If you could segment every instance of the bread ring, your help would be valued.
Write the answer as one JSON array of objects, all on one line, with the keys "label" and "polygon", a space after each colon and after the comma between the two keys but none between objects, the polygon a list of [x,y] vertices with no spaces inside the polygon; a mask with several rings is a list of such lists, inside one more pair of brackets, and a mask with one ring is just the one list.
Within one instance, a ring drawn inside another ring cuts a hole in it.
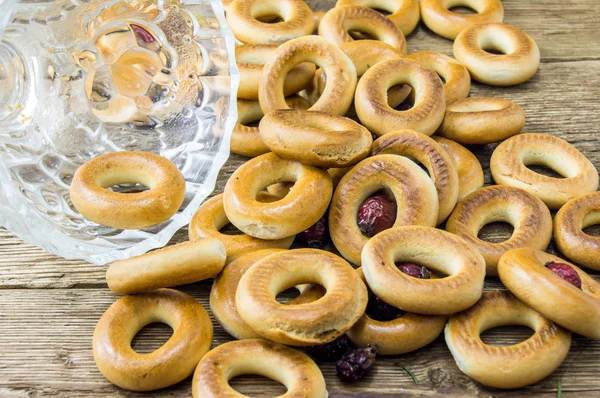
[{"label": "bread ring", "polygon": [[[298,162],[282,159],[273,153],[269,153],[250,160],[239,168],[232,174],[225,187],[223,197],[223,203],[226,215],[233,225],[250,236],[270,240],[287,238],[305,230],[318,221],[326,211],[331,198],[333,189],[331,179],[328,173],[324,170],[311,166],[304,165]],[[261,203],[256,200],[257,194],[265,188],[277,182],[296,182],[289,194],[277,202],[271,203]]]},{"label": "bread ring", "polygon": [[348,110],[352,102],[357,80],[355,68],[350,59],[338,48],[321,37],[317,36],[308,36],[292,40],[280,46],[265,66],[259,88],[259,98],[264,114],[277,109],[288,109],[283,92],[283,84],[285,77],[294,66],[304,62],[311,62],[321,67],[328,78],[327,84],[322,95],[309,110],[318,111],[339,115],[344,115]]},{"label": "bread ring", "polygon": [[439,210],[437,224],[442,223],[450,214],[453,210],[457,201],[459,189],[459,183],[458,176],[451,159],[445,150],[432,139],[422,134],[412,130],[401,130],[395,132],[389,133],[377,139],[373,144],[372,155],[385,154],[391,154],[403,156],[413,159],[424,165],[427,169],[435,186],[439,200]]},{"label": "bread ring", "polygon": [[[191,375],[199,361],[210,348],[213,335],[213,327],[207,312],[198,302],[188,295],[172,289],[161,289],[148,293],[132,296],[126,296],[113,303],[102,316],[95,329],[93,339],[93,355],[100,372],[112,383],[122,388],[134,391],[151,391],[170,386],[179,382]],[[165,344],[152,353],[142,354],[135,352],[131,346],[131,341],[140,330],[147,325],[156,322],[162,322],[173,328],[173,334]]]},{"label": "bread ring", "polygon": [[600,251],[600,238],[585,233],[583,229],[593,225],[600,224],[600,193],[595,192],[574,199],[568,202],[559,210],[554,219],[554,239],[559,250],[570,259],[575,262],[591,269],[600,270],[600,259],[598,255]]},{"label": "bread ring", "polygon": [[[453,40],[466,28],[473,25],[492,22],[502,22],[504,17],[504,10],[501,0],[421,0],[421,16],[423,21],[428,28],[437,34],[448,39]],[[467,7],[476,11],[476,14],[464,14],[450,11],[450,8],[460,6]]]},{"label": "bread ring", "polygon": [[451,158],[459,179],[459,188],[458,201],[462,200],[468,194],[483,186],[484,182],[484,174],[481,165],[476,156],[463,146],[451,140],[442,137],[435,136],[431,137],[449,154]]},{"label": "bread ring", "polygon": [[[387,303],[405,311],[422,314],[437,315],[451,314],[467,309],[478,301],[481,296],[485,274],[485,262],[482,256],[466,242],[457,236],[435,228],[416,226],[404,226],[386,230],[374,236],[365,246],[362,252],[362,268],[369,287],[379,297]],[[418,279],[405,274],[396,267],[395,262],[408,262],[429,267],[449,276],[439,279]]]},{"label": "bread ring", "polygon": [[[96,157],[78,168],[71,183],[70,198],[76,209],[87,219],[104,226],[121,229],[141,229],[156,225],[167,220],[178,211],[185,197],[186,186],[184,177],[175,165],[167,159],[158,155],[144,152],[113,152]],[[148,191],[136,193],[122,193],[111,191],[108,187],[126,183],[139,183],[148,187]]]},{"label": "bread ring", "polygon": [[[528,307],[507,291],[492,291],[484,293],[482,299],[473,307],[451,317],[445,329],[446,342],[460,370],[480,383],[491,387],[508,389],[519,388],[542,380],[558,368],[568,354],[571,341],[571,334]],[[509,346],[493,346],[485,344],[479,336],[483,331],[496,327],[510,325],[524,325],[534,330],[534,334],[525,341]]]},{"label": "bread ring", "polygon": [[229,386],[229,380],[239,375],[254,374],[261,375],[281,383],[286,386],[288,392],[280,397],[309,398],[326,398],[328,394],[323,376],[319,368],[309,356],[295,349],[264,340],[252,339],[248,340],[233,341],[222,344],[209,352],[198,365],[192,383],[192,393],[194,398],[245,397]]},{"label": "bread ring", "polygon": [[125,260],[117,261],[111,264],[107,270],[106,278],[109,287],[115,294],[131,294],[151,291],[159,288],[172,287],[197,282],[217,275],[223,268],[225,264],[226,254],[225,248],[219,240],[213,239],[205,239],[192,242],[185,242],[167,247]]},{"label": "bread ring", "polygon": [[425,51],[411,54],[406,58],[417,62],[426,67],[435,71],[445,82],[443,85],[445,93],[446,102],[447,106],[453,102],[467,98],[470,92],[471,80],[469,72],[466,67],[452,58],[441,54],[429,51]]},{"label": "bread ring", "polygon": [[[354,325],[347,333],[348,336],[354,345],[363,348],[369,345],[376,345],[380,355],[398,355],[414,351],[423,347],[431,343],[442,333],[448,317],[441,315],[435,316],[406,313],[400,317],[394,320],[385,322],[378,321],[371,318],[365,313]],[[366,281],[360,267],[357,271],[365,283]]]},{"label": "bread ring", "polygon": [[[312,11],[303,0],[279,0],[275,1],[253,0],[234,0],[228,8],[226,19],[236,38],[247,44],[280,44],[295,38],[312,34],[314,30],[314,23]],[[261,22],[258,18],[272,15],[276,15],[282,18],[283,22],[273,23]]]},{"label": "bread ring", "polygon": [[[239,282],[236,294],[236,304],[239,315],[255,332],[264,337],[283,344],[299,346],[317,345],[332,341],[346,332],[363,314],[367,305],[368,293],[365,285],[351,266],[343,259],[329,252],[315,249],[298,249],[273,254],[257,262],[244,274]],[[315,302],[292,306],[279,303],[276,299],[277,294],[289,288],[304,283],[320,284],[326,291],[324,296]]]},{"label": "bread ring", "polygon": [[[356,89],[355,100],[356,111],[363,125],[379,136],[389,132],[404,129],[412,129],[431,136],[437,129],[443,120],[445,109],[445,97],[444,90],[441,80],[433,70],[426,68],[415,62],[403,59],[383,61],[373,66],[361,78]],[[409,84],[415,92],[415,105],[407,111],[398,111],[391,108],[387,101],[387,92],[390,87],[400,84]]]},{"label": "bread ring", "polygon": [[[600,339],[600,284],[585,272],[574,265],[548,253],[528,248],[510,250],[501,258],[498,268],[500,279],[504,284],[514,295],[549,319],[574,332],[592,339]],[[548,262],[563,263],[571,266],[581,279],[581,290],[554,273],[545,266]]]},{"label": "bread ring", "polygon": [[261,121],[259,127],[262,140],[270,150],[283,158],[298,161],[308,165],[323,167],[346,167],[357,163],[363,159],[369,154],[373,140],[370,132],[364,127],[350,119],[319,112],[314,112],[299,110],[277,110],[269,113]]},{"label": "bread ring", "polygon": [[487,144],[502,141],[521,132],[525,124],[525,113],[519,105],[511,101],[497,98],[469,98],[447,105],[445,117],[438,131],[441,136],[451,139],[462,144]]},{"label": "bread ring", "polygon": [[391,13],[386,17],[391,20],[398,29],[402,32],[404,36],[408,36],[416,27],[420,18],[419,4],[417,0],[337,0],[336,7],[347,5],[354,5],[367,7],[375,9],[379,9]]},{"label": "bread ring", "polygon": [[[528,34],[513,26],[501,23],[487,23],[467,27],[457,36],[453,46],[454,57],[468,68],[472,78],[485,84],[497,86],[510,86],[526,82],[536,74],[540,61],[540,52],[536,43]],[[486,49],[501,51],[502,55],[490,53]]]},{"label": "bread ring", "polygon": [[404,157],[393,155],[378,155],[367,158],[352,168],[341,180],[332,198],[329,215],[330,235],[335,246],[342,255],[350,262],[357,265],[361,265],[361,251],[369,239],[362,234],[357,223],[357,212],[362,203],[380,189],[386,188],[393,194],[398,207],[401,211],[397,212],[394,227],[406,225],[416,225],[435,226],[438,218],[438,198],[436,189],[432,181],[420,167],[410,160]]},{"label": "bread ring", "polygon": [[[515,186],[524,189],[540,198],[551,209],[557,209],[573,198],[597,191],[599,182],[598,172],[592,163],[576,148],[561,138],[547,134],[528,133],[511,137],[499,145],[494,151],[490,160],[490,167],[494,181],[498,184]],[[550,168],[566,178],[555,178],[542,175],[527,168],[528,165],[543,165]]]},{"label": "bread ring", "polygon": [[[501,256],[509,250],[521,247],[528,247],[545,250],[550,242],[552,235],[552,218],[548,209],[540,199],[522,189],[506,186],[491,186],[478,189],[459,202],[447,221],[446,230],[461,237],[474,248],[480,252],[485,259],[487,275],[497,275],[497,265]],[[500,242],[489,242],[478,238],[479,231],[487,224],[494,222],[505,222],[510,224],[515,228],[510,239]]]},{"label": "bread ring", "polygon": [[373,9],[355,5],[347,5],[343,6],[337,6],[329,10],[322,19],[319,28],[319,35],[324,37],[331,42],[338,46],[355,40],[349,34],[350,31],[357,31],[368,34],[376,39],[386,43],[397,49],[403,54],[407,54],[407,45],[406,40],[402,32],[396,27],[392,21]]},{"label": "bread ring", "polygon": [[275,248],[288,249],[292,244],[295,237],[293,236],[278,240],[263,240],[247,235],[229,235],[221,233],[219,230],[230,222],[225,212],[223,205],[223,194],[219,194],[210,199],[203,204],[194,215],[189,226],[189,240],[194,241],[199,239],[212,238],[217,239],[221,241],[225,247],[227,255],[227,263],[231,261],[243,254],[263,249]]}]

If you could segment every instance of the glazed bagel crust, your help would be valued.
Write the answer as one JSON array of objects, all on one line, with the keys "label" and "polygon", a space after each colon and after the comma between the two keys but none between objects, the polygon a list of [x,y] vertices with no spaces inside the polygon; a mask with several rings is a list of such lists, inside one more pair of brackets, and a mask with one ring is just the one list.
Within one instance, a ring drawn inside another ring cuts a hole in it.
[{"label": "glazed bagel crust", "polygon": [[519,105],[511,101],[497,98],[468,98],[453,103],[447,106],[444,119],[438,131],[441,136],[451,139],[462,144],[485,144],[502,141],[521,132],[525,124],[525,112]]},{"label": "glazed bagel crust", "polygon": [[412,130],[400,130],[400,131],[389,133],[381,137],[374,142],[371,155],[386,154],[391,154],[403,156],[414,159],[424,165],[427,169],[436,188],[439,200],[439,211],[437,223],[439,224],[447,218],[455,207],[457,201],[459,189],[459,182],[457,173],[450,157],[439,144],[432,139],[422,134]]},{"label": "glazed bagel crust", "polygon": [[[540,52],[536,43],[528,34],[513,26],[501,23],[487,23],[467,27],[457,36],[453,46],[454,57],[468,68],[472,78],[485,84],[497,86],[510,86],[526,82],[536,74],[540,61]],[[485,49],[495,49],[503,54],[495,54],[485,51]]]},{"label": "glazed bagel crust", "polygon": [[560,251],[570,259],[575,262],[591,269],[600,270],[600,258],[598,254],[600,251],[600,238],[585,233],[583,229],[593,225],[600,224],[600,193],[595,192],[574,199],[568,202],[559,210],[554,219],[554,239]]},{"label": "glazed bagel crust", "polygon": [[448,153],[451,158],[459,179],[459,190],[458,199],[459,201],[470,193],[483,186],[484,182],[484,175],[483,170],[476,156],[463,146],[451,140],[442,137],[435,136],[431,137]]},{"label": "glazed bagel crust", "polygon": [[[70,198],[77,210],[87,219],[104,226],[121,229],[141,229],[156,225],[167,220],[178,211],[185,197],[186,186],[184,177],[175,165],[167,159],[158,155],[144,152],[114,152],[99,156],[87,162],[76,171],[70,189]],[[134,182],[142,184],[151,189],[138,193],[117,193],[106,188],[116,185]]]},{"label": "glazed bagel crust", "polygon": [[[383,61],[373,66],[362,76],[356,89],[355,100],[355,107],[360,120],[369,130],[380,136],[389,132],[404,129],[412,129],[427,135],[432,135],[440,125],[443,119],[445,110],[445,97],[443,85],[439,77],[433,70],[426,68],[415,62],[404,59]],[[415,90],[415,105],[407,111],[397,111],[390,107],[387,100],[387,93],[390,88],[399,84],[408,84]]]},{"label": "glazed bagel crust", "polygon": [[368,157],[348,171],[340,181],[332,199],[329,214],[329,223],[330,235],[337,249],[347,260],[356,265],[361,265],[361,253],[369,238],[363,235],[357,223],[357,212],[364,201],[382,188],[386,188],[393,194],[398,209],[394,226],[415,225],[435,226],[438,218],[438,196],[434,184],[427,174],[413,162],[405,157],[387,154]]},{"label": "glazed bagel crust", "polygon": [[322,19],[319,28],[319,34],[334,44],[339,46],[345,43],[355,41],[349,33],[351,31],[358,31],[362,33],[366,33],[380,41],[384,42],[399,50],[403,54],[407,54],[407,44],[403,33],[396,27],[392,21],[376,11],[366,7],[354,5],[346,5],[342,6],[337,6],[329,10]]},{"label": "glazed bagel crust", "polygon": [[[571,341],[571,334],[539,314],[518,300],[508,291],[483,292],[483,297],[475,306],[451,317],[445,329],[446,342],[460,370],[470,377],[487,386],[506,389],[520,388],[540,381],[557,369],[567,356]],[[509,346],[496,346],[484,344],[480,337],[481,333],[491,328],[509,325],[524,325],[534,330],[534,334],[523,342]]]},{"label": "glazed bagel crust", "polygon": [[[487,275],[497,275],[497,265],[502,255],[511,249],[523,247],[545,250],[550,242],[552,235],[552,218],[549,210],[540,199],[522,189],[508,186],[489,186],[477,190],[460,201],[447,221],[446,230],[461,237],[474,248],[480,252],[486,261]],[[514,228],[512,235],[509,239],[501,242],[489,242],[478,238],[478,233],[485,225],[494,222],[503,222],[511,224]]]},{"label": "glazed bagel crust", "polygon": [[[598,173],[593,164],[576,148],[562,139],[548,134],[527,133],[511,137],[499,145],[494,151],[490,160],[490,168],[494,181],[498,184],[515,186],[524,189],[540,198],[551,209],[558,209],[570,200],[597,190],[599,180]],[[551,168],[565,178],[556,178],[545,176],[528,169],[526,165],[541,165]]]},{"label": "glazed bagel crust", "polygon": [[[544,252],[527,248],[510,250],[501,259],[498,265],[499,276],[504,285],[521,300],[549,319],[574,332],[592,339],[600,339],[600,284],[578,267],[560,258]],[[582,285],[580,289],[555,274],[544,265],[549,262],[562,263],[571,266],[577,273],[581,279]]]},{"label": "glazed bagel crust", "polygon": [[336,6],[354,5],[383,10],[391,14],[386,17],[391,20],[398,29],[407,37],[415,28],[419,22],[420,16],[419,4],[417,0],[338,0]]},{"label": "glazed bagel crust", "polygon": [[309,356],[297,350],[275,343],[263,340],[251,339],[245,340],[228,342],[217,347],[204,356],[196,369],[192,383],[192,393],[194,398],[242,398],[246,396],[239,393],[229,385],[229,380],[237,376],[251,374],[261,375],[281,383],[286,386],[287,392],[279,398],[327,398],[328,394],[323,376],[319,368]]},{"label": "glazed bagel crust", "polygon": [[[134,391],[150,391],[170,386],[179,382],[191,375],[201,358],[211,347],[213,332],[212,324],[207,312],[198,302],[186,294],[170,289],[161,289],[150,293],[123,297],[111,305],[98,322],[93,337],[93,351],[94,359],[101,373],[112,383],[122,388]],[[144,326],[157,322],[167,323],[173,330],[173,334],[165,344],[152,353],[142,354],[135,352],[131,346],[132,339]]]}]

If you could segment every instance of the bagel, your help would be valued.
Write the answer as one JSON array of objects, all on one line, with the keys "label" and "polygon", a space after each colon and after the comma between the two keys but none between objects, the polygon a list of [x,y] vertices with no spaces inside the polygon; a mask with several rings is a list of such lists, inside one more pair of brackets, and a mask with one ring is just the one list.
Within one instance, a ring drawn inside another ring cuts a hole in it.
[{"label": "bagel", "polygon": [[497,98],[467,98],[447,105],[445,117],[438,131],[439,135],[453,140],[462,144],[487,144],[502,141],[521,132],[525,124],[525,113],[519,105],[511,101]]},{"label": "bagel", "polygon": [[[510,250],[501,259],[498,265],[499,276],[504,285],[518,298],[546,317],[567,329],[589,338],[600,340],[600,284],[585,272],[574,265],[545,252],[528,248]],[[578,275],[581,280],[581,288],[576,287],[553,272],[546,267],[547,263],[561,263],[570,266]]]},{"label": "bagel", "polygon": [[[113,152],[96,157],[78,168],[73,178],[70,189],[70,198],[74,206],[86,219],[101,225],[119,229],[141,229],[150,227],[166,221],[178,211],[184,200],[186,191],[186,182],[178,168],[169,160],[161,156],[144,152]],[[147,186],[149,190],[137,193],[122,193],[111,191],[108,187],[126,183],[137,183]]]},{"label": "bagel", "polygon": [[[255,332],[264,337],[283,344],[301,346],[323,344],[334,340],[343,334],[364,314],[368,298],[368,293],[365,285],[351,266],[341,258],[331,253],[315,249],[297,249],[273,254],[255,263],[240,279],[236,295],[236,305],[239,315]],[[303,283],[312,283],[322,285],[326,291],[325,295],[317,301],[298,305],[285,305],[277,302],[276,295],[290,287]]]},{"label": "bagel", "polygon": [[[527,133],[514,136],[501,143],[494,151],[490,160],[490,168],[494,181],[498,184],[515,186],[524,189],[540,198],[551,209],[558,209],[568,201],[591,192],[597,191],[599,181],[598,172],[592,163],[576,148],[562,139],[548,134]],[[565,178],[555,178],[542,175],[527,168],[528,165],[542,165],[552,169]]]},{"label": "bagel", "polygon": [[[441,80],[433,70],[426,68],[415,62],[403,59],[382,61],[370,68],[361,78],[356,89],[355,100],[356,111],[361,122],[372,132],[380,136],[389,132],[404,129],[412,129],[431,136],[437,129],[443,120],[445,109],[445,97],[444,90]],[[409,84],[415,92],[415,104],[411,109],[404,111],[398,111],[391,108],[387,100],[387,93],[390,88],[399,84]]]},{"label": "bagel", "polygon": [[391,20],[396,27],[406,36],[413,32],[419,22],[420,16],[419,4],[417,0],[337,0],[336,7],[348,5],[353,5],[362,6],[385,11],[391,13],[386,17]]},{"label": "bagel", "polygon": [[[558,368],[568,354],[571,341],[571,334],[528,307],[507,291],[492,291],[484,293],[480,301],[473,307],[451,317],[445,329],[446,342],[460,370],[477,381],[487,386],[505,389],[520,388],[537,382],[547,377]],[[480,334],[486,330],[496,327],[509,325],[524,325],[534,330],[534,334],[526,340],[517,344],[508,346],[491,346],[481,341]]]},{"label": "bagel", "polygon": [[[373,293],[389,304],[408,312],[432,315],[444,315],[451,314],[467,309],[478,301],[481,296],[485,274],[485,262],[481,254],[459,237],[438,229],[419,226],[405,226],[388,229],[376,235],[368,241],[362,252],[362,269],[368,284]],[[431,268],[449,276],[439,279],[418,279],[403,273],[396,267],[395,262],[404,262],[413,263]]]},{"label": "bagel", "polygon": [[400,131],[389,133],[377,139],[373,144],[372,155],[385,154],[391,154],[403,156],[413,159],[425,166],[436,188],[439,200],[439,211],[437,224],[442,223],[450,214],[456,205],[459,189],[459,182],[457,173],[450,157],[445,150],[432,139],[422,134],[412,130],[400,130]]},{"label": "bagel", "polygon": [[403,210],[397,212],[394,227],[406,225],[416,225],[435,226],[438,219],[438,198],[436,189],[431,179],[420,167],[407,158],[400,156],[385,154],[370,157],[362,161],[345,174],[338,185],[332,199],[329,214],[329,223],[330,235],[335,246],[342,256],[355,265],[361,265],[361,253],[369,238],[363,235],[357,223],[357,212],[364,201],[382,188],[386,188],[393,194],[398,208]]},{"label": "bagel", "polygon": [[192,394],[194,398],[243,397],[229,385],[229,380],[239,375],[256,374],[275,380],[283,384],[287,389],[285,396],[300,398],[327,398],[328,394],[323,376],[319,368],[309,356],[295,349],[264,340],[250,339],[249,340],[233,341],[222,344],[209,352],[197,366],[192,383]]},{"label": "bagel", "polygon": [[[100,372],[112,383],[122,388],[134,391],[150,391],[168,387],[181,381],[191,375],[199,361],[210,348],[213,335],[212,323],[205,309],[189,295],[171,289],[160,289],[149,293],[123,297],[111,305],[100,319],[95,329],[93,339],[93,356]],[[173,334],[166,343],[152,353],[142,354],[135,352],[131,345],[133,338],[143,327],[156,322],[165,323],[173,329]]]},{"label": "bagel", "polygon": [[[528,34],[517,28],[503,23],[486,23],[467,27],[457,36],[453,46],[454,57],[468,68],[472,78],[482,83],[495,86],[509,86],[524,83],[533,77],[537,71],[540,61],[540,52],[536,43]],[[491,53],[485,50],[496,50],[502,54]]]}]

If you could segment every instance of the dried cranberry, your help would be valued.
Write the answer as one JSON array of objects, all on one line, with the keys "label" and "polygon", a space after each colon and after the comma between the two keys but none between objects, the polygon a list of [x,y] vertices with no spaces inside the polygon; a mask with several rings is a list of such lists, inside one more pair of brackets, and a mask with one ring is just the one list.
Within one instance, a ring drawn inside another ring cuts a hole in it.
[{"label": "dried cranberry", "polygon": [[430,279],[431,275],[430,271],[425,267],[410,263],[403,263],[401,264],[396,264],[399,270],[408,275],[416,278],[423,279]]},{"label": "dried cranberry", "polygon": [[325,362],[337,362],[347,352],[352,349],[348,338],[345,334],[333,341],[325,344],[312,346],[304,347],[304,351],[318,361]]},{"label": "dried cranberry", "polygon": [[367,315],[371,318],[378,321],[384,322],[391,321],[398,318],[404,314],[405,312],[387,303],[380,298],[374,295],[372,295],[369,299],[366,311]]},{"label": "dried cranberry", "polygon": [[326,216],[323,216],[319,221],[300,234],[302,238],[310,248],[321,248],[324,246],[325,242],[328,232],[328,226]]},{"label": "dried cranberry", "polygon": [[557,275],[578,288],[581,289],[582,283],[579,275],[570,265],[562,263],[549,262],[545,264],[546,267]]},{"label": "dried cranberry", "polygon": [[336,367],[337,374],[340,379],[345,382],[351,382],[360,380],[366,376],[373,366],[375,362],[377,353],[378,353],[376,348],[372,346],[367,346],[369,347],[349,351],[337,362]]},{"label": "dried cranberry", "polygon": [[357,214],[357,222],[362,234],[368,237],[371,237],[384,230],[392,227],[396,219],[397,205],[386,197],[385,195],[376,195],[367,199],[360,207]]}]

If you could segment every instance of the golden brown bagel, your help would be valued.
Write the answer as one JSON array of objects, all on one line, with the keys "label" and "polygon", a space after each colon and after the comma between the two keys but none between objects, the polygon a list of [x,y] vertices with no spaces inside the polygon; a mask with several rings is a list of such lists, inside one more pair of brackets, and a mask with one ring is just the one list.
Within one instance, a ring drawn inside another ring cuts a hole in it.
[{"label": "golden brown bagel", "polygon": [[[236,294],[236,304],[239,315],[255,332],[268,339],[288,345],[303,346],[322,344],[332,341],[347,331],[363,314],[367,305],[368,295],[366,287],[352,267],[340,257],[325,251],[313,249],[297,249],[273,254],[257,262],[244,274],[239,282]],[[317,301],[296,305],[284,305],[276,300],[277,294],[289,288],[304,283],[312,283],[322,285],[326,291],[325,295]]]},{"label": "golden brown bagel", "polygon": [[[460,370],[480,383],[491,387],[507,389],[519,388],[542,380],[558,368],[568,354],[571,341],[571,334],[539,314],[506,291],[493,291],[484,293],[482,298],[475,306],[451,317],[445,329],[446,342]],[[481,333],[491,328],[510,325],[524,325],[534,330],[534,334],[525,341],[509,346],[495,346],[485,344],[480,337]]]},{"label": "golden brown bagel", "polygon": [[407,158],[400,156],[385,154],[370,157],[362,161],[345,174],[337,187],[331,202],[329,214],[329,223],[330,235],[334,244],[338,250],[347,260],[356,265],[361,265],[361,252],[369,238],[363,235],[357,223],[357,212],[364,201],[382,188],[386,188],[393,194],[398,210],[394,226],[415,225],[435,226],[438,218],[438,197],[434,184],[427,174],[417,165]]},{"label": "golden brown bagel", "polygon": [[[167,220],[178,211],[185,197],[186,186],[184,177],[175,165],[167,159],[158,155],[144,152],[114,152],[96,157],[78,168],[71,183],[70,198],[76,209],[87,219],[104,226],[122,229],[141,229],[156,225]],[[108,187],[126,183],[137,183],[147,186],[149,190],[137,193],[122,193],[111,191]]]},{"label": "golden brown bagel", "polygon": [[391,14],[387,16],[402,33],[407,37],[414,30],[418,23],[420,18],[420,14],[419,5],[417,0],[338,0],[335,6],[354,5],[362,6],[385,11]]},{"label": "golden brown bagel", "polygon": [[392,21],[373,9],[361,6],[353,5],[343,5],[330,9],[323,17],[319,26],[319,34],[334,44],[338,46],[354,40],[349,33],[351,31],[357,31],[368,34],[372,37],[378,40],[386,43],[397,49],[403,54],[407,54],[407,47],[406,40],[403,33],[396,27]]},{"label": "golden brown bagel", "polygon": [[265,340],[252,339],[228,342],[217,347],[204,356],[195,371],[192,386],[192,394],[194,398],[246,397],[229,386],[229,380],[239,375],[257,374],[278,381],[286,387],[288,391],[280,397],[309,398],[327,398],[328,394],[323,376],[319,368],[309,356],[298,350]]},{"label": "golden brown bagel", "polygon": [[[494,151],[490,160],[490,167],[494,181],[498,184],[515,186],[524,189],[540,198],[551,209],[557,209],[572,199],[597,190],[599,181],[598,172],[592,163],[576,148],[562,139],[548,134],[527,133],[511,137],[499,145]],[[552,169],[565,178],[555,178],[542,175],[526,167],[529,165],[542,165]]]},{"label": "golden brown bagel", "polygon": [[379,138],[374,142],[371,155],[386,154],[391,154],[403,156],[413,159],[425,166],[436,188],[439,200],[439,210],[437,224],[442,223],[450,214],[456,205],[459,189],[459,182],[457,173],[450,157],[444,149],[432,139],[422,134],[412,130],[402,130],[390,133]]},{"label": "golden brown bagel", "polygon": [[[444,90],[441,80],[433,70],[426,68],[415,62],[403,59],[381,61],[369,69],[361,78],[356,89],[355,100],[355,105],[357,113],[364,126],[374,133],[380,136],[389,132],[404,129],[412,129],[431,136],[437,129],[443,120],[445,109],[445,97]],[[411,86],[415,92],[415,104],[411,109],[404,111],[397,111],[390,107],[387,100],[387,92],[393,85],[406,84]]]},{"label": "golden brown bagel", "polygon": [[[547,318],[576,333],[592,339],[600,339],[600,284],[582,270],[570,263],[545,252],[528,248],[510,250],[501,259],[498,265],[499,276],[504,285],[517,297]],[[561,263],[571,266],[581,278],[581,289],[558,276],[545,266],[548,262]]]},{"label": "golden brown bagel", "polygon": [[585,233],[583,229],[600,223],[600,193],[594,192],[574,199],[568,202],[559,210],[554,219],[554,239],[560,251],[570,259],[579,264],[596,270],[600,270],[600,238]]},{"label": "golden brown bagel", "polygon": [[[170,386],[179,382],[191,375],[199,361],[210,348],[213,335],[213,327],[207,312],[201,305],[188,295],[171,289],[160,289],[153,292],[132,296],[126,296],[113,303],[103,315],[95,328],[93,339],[93,355],[100,372],[112,383],[122,388],[134,391],[151,391]],[[173,334],[165,344],[152,353],[142,354],[135,352],[131,346],[132,339],[144,326],[157,322],[165,323],[173,329]]]},{"label": "golden brown bagel", "polygon": [[[482,256],[466,242],[457,236],[435,228],[416,226],[404,226],[389,229],[381,232],[368,241],[362,252],[362,269],[369,286],[376,295],[389,304],[408,312],[433,315],[442,315],[451,314],[468,308],[477,302],[481,296],[485,274],[485,262]],[[395,262],[412,263],[425,266],[448,276],[440,279],[418,279],[403,273],[396,267]]]},{"label": "golden brown bagel", "polygon": [[[540,54],[538,46],[528,34],[513,26],[501,23],[486,23],[477,25],[472,25],[466,28],[457,36],[453,46],[454,57],[468,68],[472,78],[485,84],[497,86],[510,86],[526,82],[536,74],[540,61]],[[490,53],[485,50],[498,50],[501,54]]]},{"label": "golden brown bagel", "polygon": [[[270,240],[287,238],[305,230],[318,221],[326,211],[331,198],[333,189],[331,179],[328,173],[324,170],[297,162],[280,158],[272,152],[252,159],[240,167],[232,174],[225,187],[223,197],[223,203],[226,215],[233,225],[250,236]],[[265,188],[279,182],[296,182],[289,194],[277,202],[269,203],[263,203],[256,200],[257,194]]]},{"label": "golden brown bagel", "polygon": [[294,236],[278,240],[262,240],[245,234],[239,235],[229,235],[221,233],[220,230],[230,222],[225,212],[223,205],[223,194],[219,194],[205,202],[194,215],[189,226],[189,239],[192,241],[207,238],[215,238],[222,242],[225,247],[227,256],[227,262],[230,262],[239,256],[243,254],[263,249],[276,248],[286,249],[290,247],[294,240]]}]

